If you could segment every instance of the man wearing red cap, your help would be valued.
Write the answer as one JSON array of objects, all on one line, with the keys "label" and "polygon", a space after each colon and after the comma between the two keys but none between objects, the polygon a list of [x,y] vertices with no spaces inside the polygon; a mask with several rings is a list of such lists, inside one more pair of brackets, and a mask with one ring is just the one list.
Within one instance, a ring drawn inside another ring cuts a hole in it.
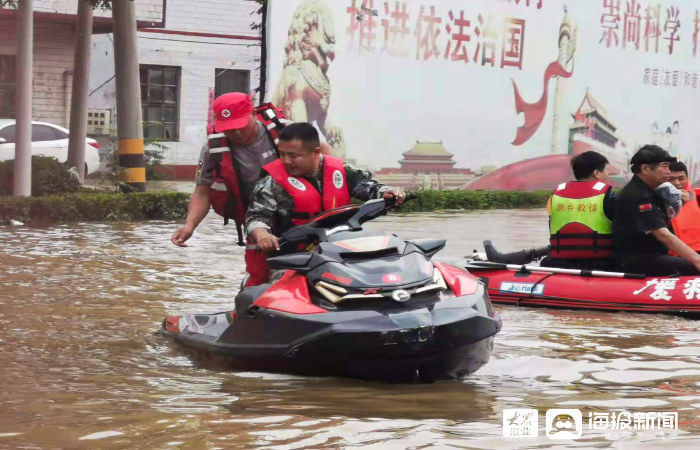
[{"label": "man wearing red cap", "polygon": [[215,118],[215,133],[208,136],[208,145],[202,150],[196,176],[196,188],[190,199],[185,224],[173,234],[172,241],[175,245],[186,246],[185,242],[190,238],[194,230],[207,214],[211,206],[226,220],[233,219],[239,227],[242,225],[249,195],[260,174],[263,165],[277,159],[275,140],[279,129],[283,126],[280,121],[284,116],[269,103],[254,109],[250,98],[246,93],[233,92],[219,96],[213,103]]},{"label": "man wearing red cap", "polygon": [[[173,234],[171,240],[176,245],[184,247],[195,229],[208,213],[211,206],[219,215],[224,216],[224,224],[228,223],[229,219],[233,219],[236,225],[239,245],[245,245],[242,238],[242,228],[250,194],[260,175],[262,166],[278,158],[276,144],[278,133],[287,121],[282,112],[268,103],[255,108],[248,94],[233,92],[222,95],[215,99],[212,106],[215,116],[214,130],[209,130],[208,142],[201,154],[196,175],[196,187],[190,198],[185,224]],[[266,268],[265,256],[259,252],[246,251],[245,258],[248,272],[257,272],[260,266]]]}]

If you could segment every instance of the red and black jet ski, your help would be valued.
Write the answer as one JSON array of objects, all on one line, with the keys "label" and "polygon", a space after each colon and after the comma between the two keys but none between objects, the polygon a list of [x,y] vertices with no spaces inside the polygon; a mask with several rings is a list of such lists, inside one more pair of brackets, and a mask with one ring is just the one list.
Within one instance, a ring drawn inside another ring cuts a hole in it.
[{"label": "red and black jet ski", "polygon": [[[494,314],[484,284],[465,270],[449,265],[431,261],[431,257],[445,246],[445,241],[432,239],[405,241],[393,235],[381,235],[363,230],[362,223],[385,214],[394,202],[378,199],[321,213],[305,225],[295,227],[280,236],[281,255],[267,258],[273,274],[271,283],[242,289],[235,299],[235,310],[211,314],[192,314],[164,319],[162,333],[207,359],[213,356],[234,370],[282,372],[311,375],[338,375],[389,381],[428,381],[468,376],[489,360],[494,336],[501,328],[500,318]],[[312,245],[313,251],[298,252]]]}]

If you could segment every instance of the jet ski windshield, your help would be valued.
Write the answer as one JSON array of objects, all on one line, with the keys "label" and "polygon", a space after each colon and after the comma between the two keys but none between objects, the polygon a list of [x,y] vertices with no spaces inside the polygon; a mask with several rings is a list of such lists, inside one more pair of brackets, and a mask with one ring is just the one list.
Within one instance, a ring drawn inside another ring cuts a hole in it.
[{"label": "jet ski windshield", "polygon": [[309,223],[291,228],[280,236],[280,244],[283,249],[282,253],[292,252],[296,248],[288,245],[305,242],[321,242],[327,240],[327,237],[339,231],[358,231],[362,230],[361,224],[385,214],[394,206],[394,202],[385,199],[369,200],[362,205],[351,205],[327,211],[311,219]]},{"label": "jet ski windshield", "polygon": [[395,206],[394,201],[386,199],[378,199],[368,201],[360,205],[350,205],[330,210],[320,214],[310,220],[309,225],[314,224],[318,228],[323,228],[330,229],[341,225],[346,224],[352,229],[361,229],[360,225],[365,222],[386,214],[388,210]]}]

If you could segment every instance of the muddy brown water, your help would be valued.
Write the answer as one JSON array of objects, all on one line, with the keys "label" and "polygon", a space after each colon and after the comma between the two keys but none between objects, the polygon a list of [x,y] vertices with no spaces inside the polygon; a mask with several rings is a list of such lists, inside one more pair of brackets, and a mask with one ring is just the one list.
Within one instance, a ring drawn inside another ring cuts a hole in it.
[{"label": "muddy brown water", "polygon": [[[232,299],[243,276],[242,249],[234,245],[234,226],[223,229],[217,217],[209,216],[184,250],[168,242],[176,224],[170,222],[77,224],[47,228],[0,227],[0,448],[239,448],[522,448],[529,447],[700,448],[700,417],[700,334],[697,321],[675,316],[523,308],[495,306],[503,319],[503,330],[496,338],[491,362],[468,379],[450,382],[394,385],[338,378],[319,378],[260,373],[235,373],[201,368],[170,342],[154,334],[164,316],[192,312],[212,312],[232,308]],[[471,252],[485,238],[491,238],[504,250],[543,244],[546,234],[546,217],[542,211],[449,212],[385,217],[367,226],[409,238],[436,236],[448,239],[448,246],[438,255],[448,262]],[[582,439],[553,441],[544,436],[544,414],[548,408],[579,408],[586,422],[589,412],[679,412],[679,428],[676,432],[589,430],[585,424]],[[539,409],[539,437],[529,441],[506,441],[502,434],[503,408],[535,408]]]}]

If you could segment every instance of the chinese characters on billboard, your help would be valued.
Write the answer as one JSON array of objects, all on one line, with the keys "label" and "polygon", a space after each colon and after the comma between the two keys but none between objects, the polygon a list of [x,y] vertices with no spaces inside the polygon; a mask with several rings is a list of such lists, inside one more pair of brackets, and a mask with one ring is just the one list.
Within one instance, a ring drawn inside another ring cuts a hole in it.
[{"label": "chinese characters on billboard", "polygon": [[698,99],[700,0],[679,2],[651,0],[505,0],[443,1],[415,0],[270,0],[268,7],[267,99],[279,105],[295,120],[313,122],[338,154],[377,171],[377,175],[414,180],[440,179],[443,187],[501,189],[548,189],[570,176],[568,161],[572,155],[591,149],[601,152],[612,162],[618,184],[629,178],[629,158],[639,146],[649,143],[660,145],[688,163],[693,180],[700,178],[700,152],[694,144],[700,137],[692,104]]}]

